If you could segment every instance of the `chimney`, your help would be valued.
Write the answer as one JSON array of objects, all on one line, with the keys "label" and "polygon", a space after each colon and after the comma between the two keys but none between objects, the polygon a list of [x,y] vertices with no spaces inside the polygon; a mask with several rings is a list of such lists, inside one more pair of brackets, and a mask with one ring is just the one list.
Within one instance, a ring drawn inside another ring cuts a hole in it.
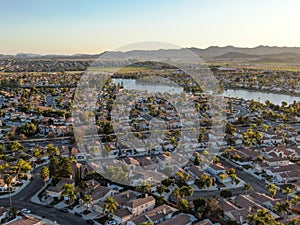
[{"label": "chimney", "polygon": [[146,193],[145,196],[146,199],[148,197],[148,193]]},{"label": "chimney", "polygon": [[166,209],[165,207],[163,210],[163,214],[166,215],[167,214]]}]

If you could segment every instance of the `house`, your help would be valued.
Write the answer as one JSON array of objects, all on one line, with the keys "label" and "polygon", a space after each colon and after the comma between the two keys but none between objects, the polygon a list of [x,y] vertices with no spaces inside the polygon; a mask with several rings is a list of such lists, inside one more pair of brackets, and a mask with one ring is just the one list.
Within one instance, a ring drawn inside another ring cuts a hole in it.
[{"label": "house", "polygon": [[196,225],[213,225],[212,221],[208,219],[204,219],[206,220],[203,220],[195,224]]},{"label": "house", "polygon": [[112,196],[113,196],[118,193],[118,191],[104,186],[97,186],[96,188],[92,189],[91,193],[90,193],[92,197],[93,201],[93,204],[99,203],[98,202],[106,199],[107,197]]},{"label": "house", "polygon": [[147,196],[143,198],[134,199],[130,201],[125,203],[124,206],[128,208],[130,212],[134,215],[139,215],[154,208],[155,206],[155,201],[154,197],[150,196]]},{"label": "house", "polygon": [[0,192],[4,192],[7,191],[7,186],[4,181],[4,179],[0,179]]},{"label": "house", "polygon": [[240,224],[247,224],[247,218],[250,212],[249,213],[248,209],[242,208],[240,208],[238,209],[226,212],[224,212],[225,219],[228,221],[228,220],[235,221]]},{"label": "house", "polygon": [[289,160],[287,158],[277,157],[274,157],[270,158],[266,158],[265,161],[268,165],[268,166],[272,167],[283,166],[287,166],[289,164]]},{"label": "house", "polygon": [[117,210],[116,210],[113,216],[114,220],[115,220],[119,223],[123,224],[130,220],[132,217],[132,213],[126,208],[122,208]]},{"label": "house", "polygon": [[209,165],[206,169],[207,172],[214,176],[216,176],[221,173],[226,173],[226,171],[224,167],[224,166],[217,164],[213,164],[213,163]]},{"label": "house", "polygon": [[260,209],[264,209],[264,208],[249,198],[245,195],[244,195],[241,194],[236,197],[235,197],[233,201],[234,205],[235,205],[241,208],[246,209],[250,212],[254,211],[255,212]]},{"label": "house", "polygon": [[193,216],[189,214],[184,214],[182,213],[177,216],[172,218],[172,219],[164,221],[165,222],[160,223],[160,225],[192,225],[197,219]]},{"label": "house", "polygon": [[6,219],[8,215],[7,216],[7,211],[5,207],[0,207],[0,223],[1,223]]},{"label": "house", "polygon": [[70,184],[74,185],[75,183],[73,179],[69,178],[63,178],[55,185],[57,186],[51,186],[46,189],[46,194],[49,198],[50,197],[58,199],[61,199],[62,195],[63,187],[65,184]]},{"label": "house", "polygon": [[294,182],[300,180],[299,176],[300,170],[299,166],[298,166],[295,164],[290,164],[286,166],[277,167],[268,169],[266,169],[266,174],[275,178],[275,181],[279,182],[284,183]]},{"label": "house", "polygon": [[160,206],[155,208],[138,216],[134,218],[130,221],[128,221],[127,225],[136,225],[140,224],[144,222],[151,222],[155,224],[157,224],[167,220],[171,219],[173,215],[173,214],[178,210],[174,208],[167,205],[162,205]]},{"label": "house", "polygon": [[33,217],[26,216],[20,219],[14,220],[10,222],[6,223],[6,225],[41,225],[43,224],[42,221],[39,220]]},{"label": "house", "polygon": [[283,201],[283,199],[275,199],[265,194],[257,192],[252,192],[249,196],[249,198],[258,204],[268,209],[272,209],[276,204],[278,202]]}]

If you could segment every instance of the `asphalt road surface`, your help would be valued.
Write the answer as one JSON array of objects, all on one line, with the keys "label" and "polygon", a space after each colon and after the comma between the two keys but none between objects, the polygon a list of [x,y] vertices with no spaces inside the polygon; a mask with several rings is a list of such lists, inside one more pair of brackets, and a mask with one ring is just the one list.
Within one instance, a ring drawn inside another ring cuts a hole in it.
[{"label": "asphalt road surface", "polygon": [[[86,221],[81,218],[70,213],[66,213],[62,212],[55,208],[50,208],[36,204],[31,201],[31,197],[39,191],[44,185],[42,181],[39,176],[40,168],[33,170],[34,180],[29,183],[24,189],[14,196],[12,197],[12,201],[13,207],[19,209],[26,208],[31,210],[33,214],[37,215],[41,217],[44,217],[50,220],[55,221],[59,224],[64,225],[72,225],[83,224],[83,225],[87,224]],[[5,207],[9,207],[9,199],[8,198],[4,199],[0,199],[0,205]]]}]

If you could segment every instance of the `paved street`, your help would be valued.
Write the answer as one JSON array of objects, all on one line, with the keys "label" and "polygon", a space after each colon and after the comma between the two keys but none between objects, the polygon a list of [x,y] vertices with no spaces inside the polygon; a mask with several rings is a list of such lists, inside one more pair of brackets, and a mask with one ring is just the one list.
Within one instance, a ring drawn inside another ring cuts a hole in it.
[{"label": "paved street", "polygon": [[[39,177],[39,173],[40,169],[35,169],[33,172],[35,179],[31,182],[21,191],[19,193],[12,197],[13,207],[20,209],[25,208],[32,210],[32,213],[42,217],[44,217],[50,220],[55,221],[62,225],[88,224],[84,220],[70,213],[64,213],[55,208],[48,208],[31,202],[31,197],[43,187],[43,182]],[[0,205],[7,207],[9,206],[9,198],[5,199],[0,199]]]},{"label": "paved street", "polygon": [[[243,170],[236,169],[236,173],[238,177],[244,180],[245,182],[250,183],[256,192],[263,193],[270,195],[268,191],[265,187],[267,185],[264,181],[260,180],[253,176],[249,174]],[[232,167],[234,166],[225,160],[221,158],[220,159],[221,163],[226,167]],[[280,192],[278,192],[276,196],[277,197],[286,197]]]}]

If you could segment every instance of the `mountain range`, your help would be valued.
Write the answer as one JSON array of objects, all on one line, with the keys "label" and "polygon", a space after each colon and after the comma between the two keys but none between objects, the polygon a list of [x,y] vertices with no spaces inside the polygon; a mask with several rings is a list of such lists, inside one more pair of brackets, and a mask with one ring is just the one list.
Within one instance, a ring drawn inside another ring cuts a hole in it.
[{"label": "mountain range", "polygon": [[[296,63],[300,62],[300,47],[287,47],[265,46],[261,46],[256,47],[252,48],[246,48],[230,46],[223,47],[213,46],[203,49],[193,47],[188,49],[198,55],[203,59],[216,60],[232,60],[236,60],[256,62],[283,62]],[[21,53],[14,55],[8,55],[0,54],[0,59],[6,58],[21,59],[94,59],[99,57],[103,53],[97,54],[86,54],[64,55],[43,55],[28,53]],[[169,49],[165,50],[150,50],[151,54],[156,54],[160,55],[164,57],[168,57],[175,54],[181,54],[185,49]],[[145,54],[149,54],[149,51],[143,50],[134,50],[126,53],[126,55],[135,56],[140,56]],[[125,56],[125,52],[108,52],[115,57],[119,57],[121,58]]]}]

